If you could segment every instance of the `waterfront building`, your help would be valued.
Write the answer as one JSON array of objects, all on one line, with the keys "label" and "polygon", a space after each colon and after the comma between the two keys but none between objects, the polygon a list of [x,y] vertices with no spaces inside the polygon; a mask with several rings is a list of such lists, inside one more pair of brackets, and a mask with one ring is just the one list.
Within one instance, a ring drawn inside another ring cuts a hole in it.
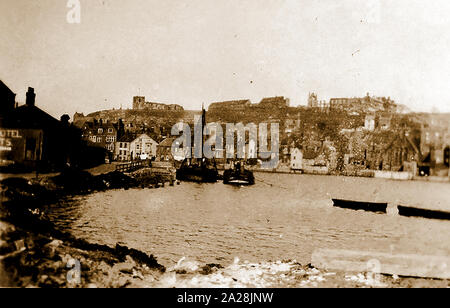
[{"label": "waterfront building", "polygon": [[117,140],[115,148],[115,159],[119,161],[129,161],[132,159],[131,146],[131,142],[135,139],[134,135],[127,133],[129,134],[126,134]]},{"label": "waterfront building", "polygon": [[408,163],[414,163],[419,164],[421,161],[421,155],[418,144],[415,144],[414,140],[410,137],[408,133],[403,131],[387,131],[385,132],[381,131],[378,133],[371,133],[361,138],[358,148],[353,150],[352,153],[357,161],[361,161],[363,166],[366,168],[374,170],[395,171],[403,171]]},{"label": "waterfront building", "polygon": [[139,134],[134,140],[130,142],[129,147],[130,155],[132,160],[137,159],[150,159],[156,157],[158,144],[156,141],[146,134]]},{"label": "waterfront building", "polygon": [[166,138],[158,145],[157,150],[157,160],[162,161],[169,161],[173,160],[172,149],[172,145],[176,138]]},{"label": "waterfront building", "polygon": [[430,175],[441,175],[446,176],[450,174],[448,163],[448,157],[446,156],[450,147],[450,116],[443,114],[431,114],[427,115],[423,115],[420,142],[420,148],[425,164],[430,170]]},{"label": "waterfront building", "polygon": [[33,88],[29,87],[26,96],[26,102],[24,105],[15,107],[12,101],[14,95],[11,90],[6,90],[3,82],[0,87],[3,87],[1,105],[7,104],[1,107],[2,122],[0,128],[0,165],[7,165],[14,164],[31,168],[44,167],[61,167],[79,157],[74,157],[74,151],[81,151],[80,138],[77,130],[70,126],[68,122],[69,118],[67,115],[62,116],[60,121],[50,115],[35,105],[36,94]]},{"label": "waterfront building", "polygon": [[290,153],[290,169],[294,171],[302,171],[303,169],[303,153],[300,149],[296,148],[291,148]]},{"label": "waterfront building", "polygon": [[82,135],[83,139],[89,141],[96,146],[106,149],[108,152],[111,159],[116,152],[116,141],[122,137],[125,131],[123,123],[120,119],[118,123],[112,123],[106,120],[104,121],[101,119],[97,121],[95,118],[93,121],[85,122],[82,128]]},{"label": "waterfront building", "polygon": [[[157,157],[156,155],[157,160],[162,161],[183,161],[186,157],[187,156],[185,151],[190,150],[192,150],[191,149],[180,147],[180,145],[176,139],[177,138],[169,137],[160,142],[157,148]],[[173,143],[176,147],[175,153],[172,153],[172,147]]]}]

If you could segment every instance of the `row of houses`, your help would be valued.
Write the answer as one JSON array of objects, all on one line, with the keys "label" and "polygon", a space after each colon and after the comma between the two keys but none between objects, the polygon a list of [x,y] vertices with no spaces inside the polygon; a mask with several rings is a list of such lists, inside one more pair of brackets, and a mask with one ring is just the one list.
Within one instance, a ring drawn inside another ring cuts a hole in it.
[{"label": "row of houses", "polygon": [[82,138],[87,141],[92,145],[107,150],[107,159],[117,161],[128,161],[140,159],[156,159],[164,161],[173,159],[171,152],[171,146],[174,138],[165,138],[159,143],[147,133],[127,130],[121,119],[116,123],[112,123],[108,121],[98,120],[94,120],[89,122],[85,122],[82,127]]},{"label": "row of houses", "polygon": [[116,123],[105,120],[97,120],[87,121],[78,126],[73,123],[69,123],[70,116],[64,115],[58,120],[36,106],[36,94],[33,88],[29,87],[26,96],[26,103],[20,106],[15,101],[16,94],[0,80],[0,167],[31,170],[54,170],[63,168],[69,165],[83,167],[95,166],[108,160],[129,161],[139,159],[148,159],[169,160],[173,159],[171,149],[174,138],[162,139],[159,143],[147,133],[141,133],[133,131],[127,131],[124,123],[120,120]]},{"label": "row of houses", "polygon": [[368,93],[363,97],[350,97],[330,98],[329,102],[322,100],[318,100],[318,97],[316,93],[313,92],[308,95],[307,107],[312,108],[316,108],[330,110],[344,110],[350,113],[371,112],[387,111],[388,112],[397,112],[397,106],[394,100],[389,97],[380,97],[372,96]]},{"label": "row of houses", "polygon": [[15,101],[15,93],[0,80],[0,166],[13,169],[31,169],[52,170],[61,168],[68,165],[88,166],[104,160],[104,151],[100,148],[89,147],[81,138],[81,132],[69,123],[70,116],[64,115],[58,120],[36,106],[36,94],[33,87],[29,87],[26,93],[26,103],[19,106]]}]

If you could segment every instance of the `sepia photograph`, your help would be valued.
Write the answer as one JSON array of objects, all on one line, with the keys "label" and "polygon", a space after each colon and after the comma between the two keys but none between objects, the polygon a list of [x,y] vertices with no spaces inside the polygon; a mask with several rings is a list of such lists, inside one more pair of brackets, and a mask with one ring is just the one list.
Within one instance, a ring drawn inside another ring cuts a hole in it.
[{"label": "sepia photograph", "polygon": [[170,289],[165,297],[172,304],[273,304],[296,294],[279,292],[313,288],[450,288],[450,2],[445,0],[121,0],[1,0],[0,13],[0,288],[111,288]]}]

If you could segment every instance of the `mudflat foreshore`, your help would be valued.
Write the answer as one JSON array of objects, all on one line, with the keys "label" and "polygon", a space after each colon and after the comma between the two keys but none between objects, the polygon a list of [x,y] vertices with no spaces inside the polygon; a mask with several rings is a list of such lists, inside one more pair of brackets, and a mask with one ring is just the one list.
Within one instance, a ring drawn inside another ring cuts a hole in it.
[{"label": "mudflat foreshore", "polygon": [[56,229],[41,209],[45,204],[56,203],[60,200],[66,200],[78,195],[111,189],[124,189],[160,186],[163,179],[143,169],[130,174],[112,172],[95,176],[80,170],[67,170],[56,176],[37,179],[9,178],[1,182],[0,229],[0,286],[7,287],[191,287],[449,287],[449,280],[400,277],[362,272],[352,271],[343,272],[329,271],[317,268],[310,264],[303,265],[294,260],[262,261],[258,263],[252,263],[236,258],[232,264],[203,264],[183,258],[171,266],[162,266],[154,255],[118,244],[114,247],[85,241]]}]

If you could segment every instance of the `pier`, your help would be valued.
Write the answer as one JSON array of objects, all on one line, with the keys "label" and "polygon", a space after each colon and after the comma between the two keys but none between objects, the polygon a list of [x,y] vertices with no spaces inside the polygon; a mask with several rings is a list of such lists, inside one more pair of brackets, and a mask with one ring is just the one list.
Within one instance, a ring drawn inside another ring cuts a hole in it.
[{"label": "pier", "polygon": [[151,167],[151,161],[149,160],[142,160],[138,161],[135,161],[127,163],[120,164],[116,166],[116,171],[123,172],[131,172],[144,168]]}]

